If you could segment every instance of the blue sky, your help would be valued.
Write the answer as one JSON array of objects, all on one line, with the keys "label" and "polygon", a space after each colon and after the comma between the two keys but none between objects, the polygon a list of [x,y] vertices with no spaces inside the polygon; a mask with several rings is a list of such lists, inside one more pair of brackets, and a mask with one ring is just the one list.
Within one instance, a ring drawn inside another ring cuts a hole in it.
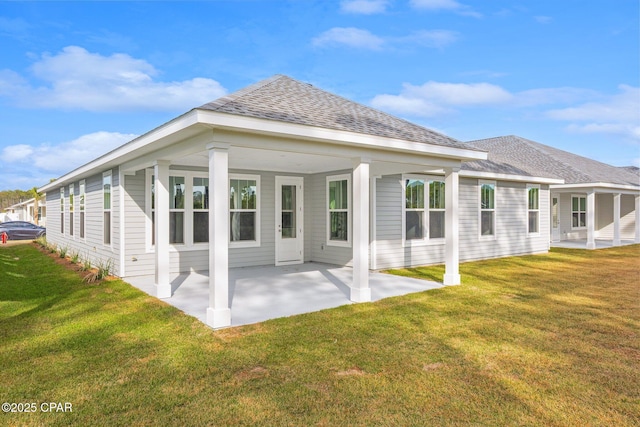
[{"label": "blue sky", "polygon": [[639,6],[637,0],[488,1],[470,0],[373,0],[215,1],[187,2],[52,2],[0,2],[0,190],[37,187],[197,106],[275,74],[284,74],[465,141],[514,134],[618,166],[640,164],[640,125]]}]

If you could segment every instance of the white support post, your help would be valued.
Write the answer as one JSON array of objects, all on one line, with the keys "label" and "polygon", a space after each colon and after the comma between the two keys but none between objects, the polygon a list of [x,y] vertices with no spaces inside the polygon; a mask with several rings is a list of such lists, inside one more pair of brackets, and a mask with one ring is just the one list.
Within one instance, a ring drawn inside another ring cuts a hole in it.
[{"label": "white support post", "polygon": [[595,238],[595,190],[590,190],[587,194],[587,210],[586,214],[587,218],[587,242],[586,249],[596,249]]},{"label": "white support post", "polygon": [[369,160],[358,158],[353,160],[353,213],[352,217],[353,231],[353,282],[350,293],[350,300],[356,302],[366,302],[371,301],[371,290],[369,286],[369,195],[370,164]]},{"label": "white support post", "polygon": [[613,246],[621,246],[620,225],[620,218],[621,196],[620,192],[613,195],[613,205],[614,213],[613,211],[614,221],[614,229]]},{"label": "white support post", "polygon": [[461,278],[459,272],[459,172],[460,168],[447,168],[445,171],[445,272],[443,281],[445,285],[457,285],[461,283]]},{"label": "white support post", "polygon": [[170,298],[172,294],[169,269],[170,261],[169,244],[170,246],[169,237],[170,220],[169,211],[169,161],[157,161],[154,166],[155,184],[155,273],[156,294],[158,298]]},{"label": "white support post", "polygon": [[635,236],[634,243],[640,243],[640,195],[636,195],[638,196],[635,196]]},{"label": "white support post", "polygon": [[209,153],[209,183],[210,193],[209,216],[209,304],[206,315],[206,321],[208,325],[214,328],[226,327],[231,325],[231,312],[229,304],[228,258],[229,234],[229,198],[228,175],[228,159],[229,145],[222,143],[214,143],[207,146]]}]

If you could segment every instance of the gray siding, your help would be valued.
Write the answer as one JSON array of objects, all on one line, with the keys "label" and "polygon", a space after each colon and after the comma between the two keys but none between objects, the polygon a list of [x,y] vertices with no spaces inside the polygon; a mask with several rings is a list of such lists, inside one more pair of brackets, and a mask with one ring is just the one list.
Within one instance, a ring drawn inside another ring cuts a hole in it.
[{"label": "gray siding", "polygon": [[[613,240],[614,236],[614,213],[613,202],[614,198],[613,194],[596,194],[596,220],[595,227],[597,231],[596,236],[597,238]],[[622,194],[620,202],[620,233],[622,239],[635,239],[635,197],[632,195],[626,195]]]},{"label": "gray siding", "polygon": [[47,240],[61,248],[67,248],[69,254],[78,253],[82,259],[88,259],[94,266],[104,263],[110,263],[112,267],[111,272],[119,276],[121,270],[119,263],[119,201],[119,184],[118,169],[114,168],[112,172],[111,218],[112,230],[111,245],[105,245],[103,238],[103,221],[104,217],[102,183],[102,172],[85,179],[85,239],[80,238],[80,214],[78,202],[79,188],[79,181],[74,182],[74,189],[76,204],[74,215],[74,235],[70,235],[68,202],[69,186],[64,186],[65,191],[64,234],[60,233],[60,186],[47,192],[47,209],[49,216],[47,231]]}]

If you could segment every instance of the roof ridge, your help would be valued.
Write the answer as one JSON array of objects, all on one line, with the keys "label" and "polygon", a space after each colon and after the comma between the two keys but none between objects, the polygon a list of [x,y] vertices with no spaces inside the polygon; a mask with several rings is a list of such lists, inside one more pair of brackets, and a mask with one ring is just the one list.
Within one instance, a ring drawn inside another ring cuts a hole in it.
[{"label": "roof ridge", "polygon": [[287,76],[280,74],[275,74],[275,75],[259,81],[250,85],[206,103],[196,108],[201,108],[207,105],[207,109],[212,109],[214,110],[222,107],[229,103],[269,85],[282,78]]}]

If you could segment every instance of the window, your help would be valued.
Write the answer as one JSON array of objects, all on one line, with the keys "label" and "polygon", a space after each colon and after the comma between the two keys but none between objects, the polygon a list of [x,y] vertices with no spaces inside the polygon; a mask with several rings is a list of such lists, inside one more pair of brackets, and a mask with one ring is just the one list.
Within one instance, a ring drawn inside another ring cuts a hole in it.
[{"label": "window", "polygon": [[480,236],[495,236],[495,222],[496,218],[495,209],[495,192],[496,186],[495,182],[480,182]]},{"label": "window", "polygon": [[169,186],[170,196],[169,205],[170,218],[169,240],[171,244],[184,244],[184,222],[185,200],[185,178],[180,176],[169,176]]},{"label": "window", "polygon": [[65,195],[64,188],[61,188],[60,191],[60,233],[64,235],[64,223],[65,199]]},{"label": "window", "polygon": [[575,194],[572,198],[572,229],[582,228],[586,227],[586,196],[577,196]]},{"label": "window", "polygon": [[233,246],[254,246],[259,245],[259,176],[247,175],[230,175],[229,186],[230,230],[230,241]]},{"label": "window", "polygon": [[70,236],[74,236],[74,189],[74,184],[70,184],[69,187],[69,232]]},{"label": "window", "polygon": [[103,173],[103,186],[102,184],[103,192],[103,240],[105,245],[111,245],[111,196],[112,178],[111,171]]},{"label": "window", "polygon": [[193,243],[208,242],[209,240],[209,211],[209,189],[208,178],[194,177],[192,190],[193,198]]},{"label": "window", "polygon": [[350,210],[351,196],[350,175],[340,175],[338,176],[327,176],[327,204],[328,210],[327,219],[327,244],[338,246],[350,246]]},{"label": "window", "polygon": [[79,182],[79,202],[80,228],[79,232],[80,238],[85,239],[85,180]]},{"label": "window", "polygon": [[437,180],[430,180],[423,178],[408,177],[404,179],[404,192],[405,196],[404,209],[404,237],[406,241],[417,241],[429,239],[443,239],[445,236],[445,182]]},{"label": "window", "polygon": [[527,186],[528,206],[528,233],[539,233],[539,186],[529,185]]}]

